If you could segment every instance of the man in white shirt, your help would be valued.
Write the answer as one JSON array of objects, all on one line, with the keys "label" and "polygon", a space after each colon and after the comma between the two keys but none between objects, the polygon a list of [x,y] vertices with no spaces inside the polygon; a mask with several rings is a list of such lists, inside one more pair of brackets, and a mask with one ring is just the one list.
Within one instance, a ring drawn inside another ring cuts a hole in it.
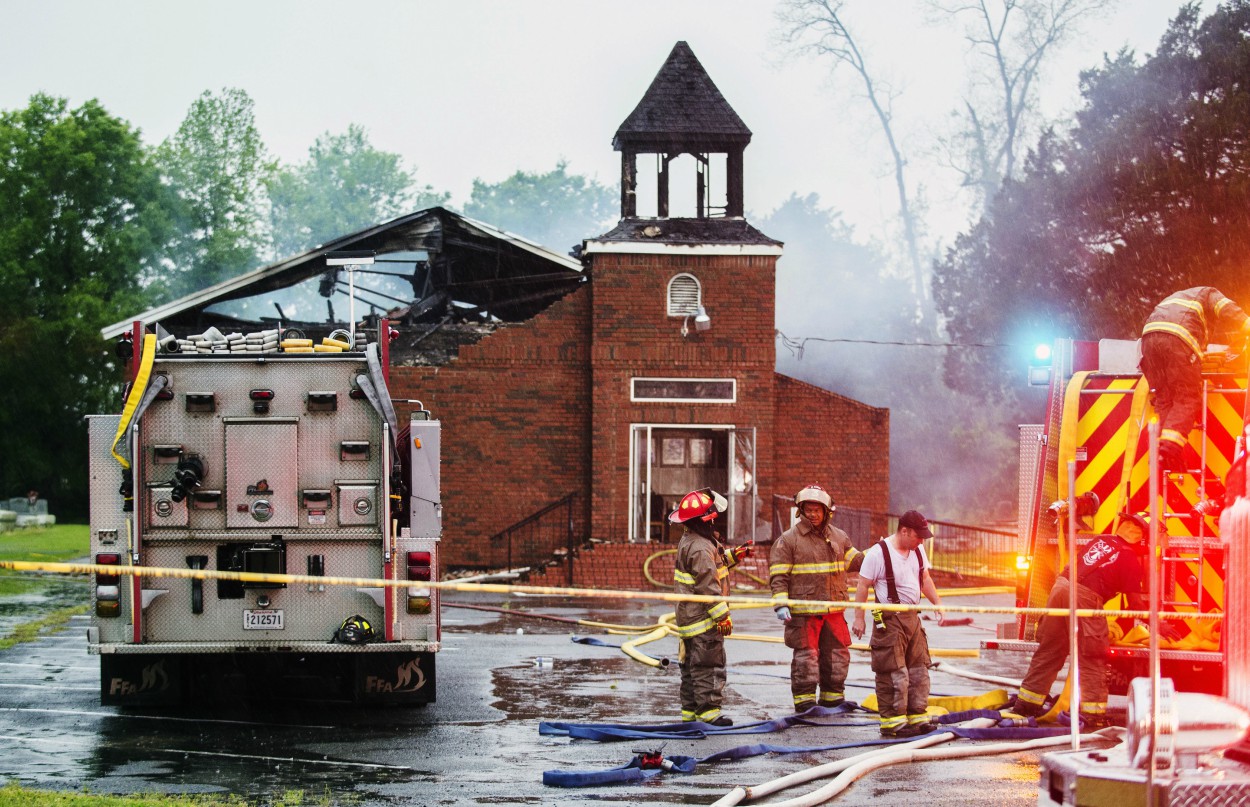
[{"label": "man in white shirt", "polygon": [[[928,666],[930,662],[926,635],[920,623],[920,611],[892,611],[873,610],[874,629],[870,638],[871,666],[875,674],[881,735],[885,737],[909,737],[926,733],[932,729],[927,712],[929,689]],[[855,597],[856,602],[866,603],[870,586],[874,587],[877,602],[918,605],[922,594],[935,606],[940,606],[940,598],[931,577],[922,543],[932,536],[927,519],[914,509],[900,516],[897,532],[868,549],[865,554]],[[865,634],[865,609],[856,609],[851,632],[859,639]]]}]

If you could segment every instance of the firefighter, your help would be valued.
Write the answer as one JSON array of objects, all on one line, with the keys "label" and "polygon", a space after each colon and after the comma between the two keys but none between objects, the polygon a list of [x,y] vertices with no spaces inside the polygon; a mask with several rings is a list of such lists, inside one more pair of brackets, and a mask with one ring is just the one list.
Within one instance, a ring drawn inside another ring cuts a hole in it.
[{"label": "firefighter", "polygon": [[[874,627],[870,641],[871,667],[874,673],[881,735],[888,738],[917,736],[932,730],[927,711],[930,686],[928,668],[930,660],[926,635],[918,611],[891,611],[873,610]],[[940,598],[931,577],[923,542],[933,535],[927,520],[919,511],[909,510],[898,519],[898,530],[865,551],[855,598],[856,602],[866,603],[870,585],[874,588],[877,602],[919,605],[922,593],[934,606],[940,606]],[[860,639],[865,631],[865,611],[857,608],[853,620],[852,633]],[[939,610],[938,620],[940,625],[944,617]]]},{"label": "firefighter", "polygon": [[1236,333],[1243,338],[1250,335],[1250,320],[1235,303],[1213,287],[1202,286],[1174,293],[1156,306],[1143,327],[1140,368],[1154,392],[1154,406],[1160,422],[1159,463],[1164,470],[1183,470],[1183,452],[1189,433],[1201,415],[1203,382],[1202,375],[1202,359],[1212,332],[1218,328]]},{"label": "firefighter", "polygon": [[[1077,608],[1082,609],[1101,609],[1107,601],[1121,594],[1125,595],[1129,610],[1142,610],[1149,607],[1144,592],[1144,572],[1137,553],[1149,527],[1146,517],[1136,514],[1121,514],[1113,535],[1097,537],[1086,546],[1080,556],[1077,577]],[[1069,654],[1070,636],[1067,616],[1042,616],[1035,630],[1038,644],[1012,710],[1026,718],[1045,714],[1050,688]],[[1107,727],[1107,704],[1106,657],[1110,642],[1108,620],[1103,617],[1081,617],[1079,621],[1078,660],[1081,701],[1079,705],[1080,719],[1086,729]],[[1050,592],[1046,607],[1068,609],[1070,599],[1069,564],[1061,571]],[[1171,636],[1174,628],[1165,624],[1160,633]]]},{"label": "firefighter", "polygon": [[[728,605],[723,601],[711,602],[678,602],[675,617],[679,639],[680,695],[683,721],[701,721],[714,726],[732,726],[734,721],[721,713],[726,674],[725,637],[732,633],[732,625]],[[722,545],[714,520],[727,510],[727,500],[709,487],[685,495],[669,517],[670,523],[682,525],[685,529],[678,543],[674,574],[677,593],[716,596],[727,596],[729,592],[729,569],[751,553],[750,543],[730,549]]]},{"label": "firefighter", "polygon": [[832,514],[836,509],[829,494],[818,485],[808,485],[793,497],[800,515],[796,524],[782,534],[772,547],[769,559],[770,585],[775,614],[785,623],[784,638],[786,646],[792,649],[791,688],[795,712],[802,712],[814,706],[837,707],[845,702],[844,690],[850,659],[851,640],[843,608],[830,605],[790,604],[791,600],[845,601],[848,595],[847,571],[857,571],[862,554],[852,546],[846,533],[831,524]]}]

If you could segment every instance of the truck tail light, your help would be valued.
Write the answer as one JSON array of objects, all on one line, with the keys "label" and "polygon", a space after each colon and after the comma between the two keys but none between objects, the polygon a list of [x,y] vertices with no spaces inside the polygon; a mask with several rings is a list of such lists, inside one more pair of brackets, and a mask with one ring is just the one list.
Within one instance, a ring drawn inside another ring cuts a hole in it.
[{"label": "truck tail light", "polygon": [[432,556],[430,552],[413,551],[407,553],[407,568],[409,580],[424,581],[431,581],[431,566]]},{"label": "truck tail light", "polygon": [[[120,589],[119,584],[120,576],[116,574],[96,573],[96,616],[101,617],[116,617],[120,615]],[[118,565],[121,557],[119,553],[100,553],[95,556],[96,563],[100,565]]]},{"label": "truck tail light", "polygon": [[431,597],[427,596],[417,596],[409,595],[407,598],[407,613],[411,615],[427,615],[431,613],[432,607]]},{"label": "truck tail light", "polygon": [[274,397],[274,392],[270,389],[250,389],[249,396],[253,403],[252,405],[254,413],[259,414],[264,414],[269,412],[270,404]]},{"label": "truck tail light", "polygon": [[[96,555],[95,559],[96,565],[118,565],[120,562],[120,553],[101,553]],[[117,586],[119,583],[119,575],[113,574],[97,573],[96,578],[97,586]]]}]

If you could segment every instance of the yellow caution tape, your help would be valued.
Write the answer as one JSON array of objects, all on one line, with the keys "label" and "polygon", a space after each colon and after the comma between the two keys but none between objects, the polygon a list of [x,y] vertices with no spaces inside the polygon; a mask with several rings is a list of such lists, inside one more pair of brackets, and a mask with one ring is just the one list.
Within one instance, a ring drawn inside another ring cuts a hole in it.
[{"label": "yellow caution tape", "polygon": [[[0,569],[65,574],[131,575],[140,577],[239,581],[269,583],[342,585],[359,587],[422,588],[446,591],[584,597],[607,597],[617,599],[715,603],[724,602],[737,606],[772,606],[772,599],[734,595],[722,596],[563,587],[552,587],[446,581],[421,581],[243,572],[182,568],[0,560]],[[838,601],[790,600],[789,605],[831,606],[842,609],[986,614],[991,613],[1067,616],[1068,609],[1038,607],[923,605]],[[1110,616],[1149,619],[1150,613],[1143,611],[1077,609],[1077,617]],[[1197,620],[1205,619],[1222,620],[1224,613],[1183,613],[1167,612],[1157,615],[1162,619]]]}]

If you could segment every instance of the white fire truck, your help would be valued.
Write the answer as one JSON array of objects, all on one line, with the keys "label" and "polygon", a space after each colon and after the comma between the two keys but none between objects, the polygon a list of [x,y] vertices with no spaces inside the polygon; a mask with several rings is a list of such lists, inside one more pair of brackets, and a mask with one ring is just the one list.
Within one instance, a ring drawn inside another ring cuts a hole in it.
[{"label": "white fire truck", "polygon": [[[439,488],[440,425],[417,401],[402,405],[404,423],[399,423],[387,386],[387,338],[301,340],[279,342],[277,332],[217,339],[158,340],[138,323],[133,326],[130,382],[123,414],[90,417],[91,561],[118,567],[118,575],[96,574],[88,651],[101,657],[101,702],[122,705],[173,704],[203,697],[307,698],[356,702],[423,703],[435,701],[435,654],[440,646],[439,594],[426,584],[437,579],[441,516]],[[352,585],[282,580],[285,574],[352,579]],[[161,568],[189,570],[188,577],[160,576]],[[212,577],[213,572],[246,573],[235,579]],[[378,581],[403,581],[409,585],[386,586]],[[384,320],[377,333],[391,332]]]}]

